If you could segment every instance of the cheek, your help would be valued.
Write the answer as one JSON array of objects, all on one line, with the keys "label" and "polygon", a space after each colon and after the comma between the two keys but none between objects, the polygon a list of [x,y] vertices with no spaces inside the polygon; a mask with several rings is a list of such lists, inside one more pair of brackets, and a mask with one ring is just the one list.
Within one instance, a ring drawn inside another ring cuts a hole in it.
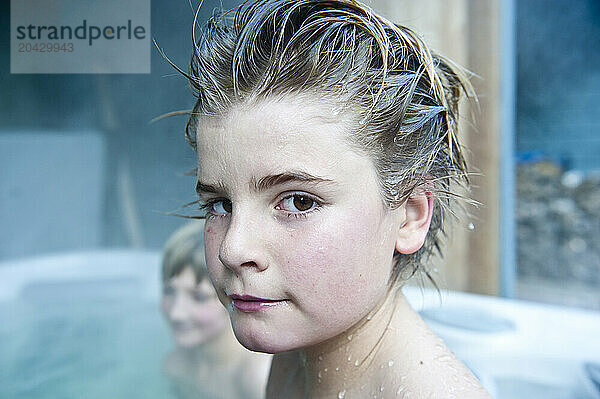
[{"label": "cheek", "polygon": [[204,241],[205,253],[205,257],[207,264],[207,268],[212,279],[222,271],[222,265],[218,258],[219,250],[224,232],[221,232],[222,228],[219,228],[218,221],[211,221],[207,220],[205,224]]},{"label": "cheek", "polygon": [[330,215],[321,222],[311,227],[310,231],[298,229],[283,247],[282,253],[286,254],[284,265],[287,269],[286,276],[292,285],[298,289],[299,295],[303,296],[301,303],[308,307],[316,309],[326,309],[337,313],[341,307],[353,313],[363,313],[365,309],[372,307],[386,291],[389,275],[391,271],[391,262],[393,251],[393,242],[390,238],[389,232],[381,222],[381,217],[371,208],[361,208],[340,214]]},{"label": "cheek", "polygon": [[222,311],[225,311],[223,307],[226,303],[225,295],[222,290],[224,281],[229,277],[228,269],[223,265],[219,259],[219,251],[225,232],[225,226],[223,221],[217,219],[211,221],[207,220],[205,226],[204,240],[205,248],[205,259],[209,277],[216,290],[216,294],[221,302],[219,305]]},{"label": "cheek", "polygon": [[171,298],[169,298],[163,297],[160,305],[161,310],[165,316],[165,317],[169,317],[169,313],[173,302]]},{"label": "cheek", "polygon": [[217,298],[213,298],[215,299],[199,304],[197,304],[193,310],[194,319],[197,324],[218,326],[222,324],[224,320],[228,320],[228,316],[225,310]]}]

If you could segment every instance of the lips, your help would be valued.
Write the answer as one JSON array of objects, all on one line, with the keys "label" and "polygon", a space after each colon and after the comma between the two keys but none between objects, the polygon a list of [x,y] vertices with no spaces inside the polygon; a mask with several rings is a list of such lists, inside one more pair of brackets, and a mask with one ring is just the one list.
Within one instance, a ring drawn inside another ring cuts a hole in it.
[{"label": "lips", "polygon": [[265,310],[272,307],[279,305],[287,301],[285,300],[276,300],[256,297],[248,295],[238,295],[234,294],[230,295],[234,307],[239,310],[245,312],[255,312]]},{"label": "lips", "polygon": [[190,323],[178,322],[174,321],[176,322],[171,322],[172,327],[175,331],[184,333],[195,329],[194,325]]}]

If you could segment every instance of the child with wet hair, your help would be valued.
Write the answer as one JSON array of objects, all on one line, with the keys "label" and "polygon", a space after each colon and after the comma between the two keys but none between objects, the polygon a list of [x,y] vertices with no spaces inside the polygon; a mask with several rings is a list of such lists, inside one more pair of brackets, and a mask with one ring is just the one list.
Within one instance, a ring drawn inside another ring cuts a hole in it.
[{"label": "child with wet hair", "polygon": [[406,27],[393,24],[354,0],[257,0],[211,17],[196,41],[188,77],[197,99],[186,128],[186,139],[198,153],[197,190],[205,213],[205,249],[208,272],[221,303],[227,308],[236,338],[250,350],[275,354],[267,388],[268,398],[378,398],[489,398],[479,382],[430,329],[405,300],[400,287],[418,270],[426,272],[429,255],[440,249],[445,213],[454,209],[459,187],[468,185],[467,166],[456,134],[460,96],[471,96],[471,87],[460,68],[430,50],[420,37]]},{"label": "child with wet hair", "polygon": [[204,256],[204,242],[203,238],[204,222],[194,222],[183,226],[170,237],[164,248],[162,264],[162,276],[163,292],[161,308],[172,330],[177,346],[168,356],[165,361],[165,371],[172,380],[174,392],[181,398],[263,398],[271,358],[267,355],[249,352],[238,343],[233,334],[229,323],[227,313],[222,307],[208,278]]}]

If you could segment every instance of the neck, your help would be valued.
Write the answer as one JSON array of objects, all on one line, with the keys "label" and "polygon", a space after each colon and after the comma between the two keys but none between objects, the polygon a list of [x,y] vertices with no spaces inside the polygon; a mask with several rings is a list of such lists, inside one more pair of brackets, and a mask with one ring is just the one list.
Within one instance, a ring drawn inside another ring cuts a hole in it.
[{"label": "neck", "polygon": [[[303,364],[307,397],[327,397],[339,395],[343,397],[345,392],[349,391],[366,393],[370,386],[377,383],[377,376],[381,374],[381,368],[394,363],[393,357],[397,354],[379,350],[386,344],[386,339],[394,328],[394,320],[405,318],[414,312],[407,303],[399,289],[392,289],[373,311],[344,333],[320,344],[299,351]],[[386,356],[391,358],[382,359]]]},{"label": "neck", "polygon": [[186,349],[184,352],[191,358],[200,360],[205,363],[216,364],[232,364],[237,363],[237,359],[242,355],[243,348],[238,342],[234,335],[230,325],[228,325],[218,334],[207,342],[192,348]]}]

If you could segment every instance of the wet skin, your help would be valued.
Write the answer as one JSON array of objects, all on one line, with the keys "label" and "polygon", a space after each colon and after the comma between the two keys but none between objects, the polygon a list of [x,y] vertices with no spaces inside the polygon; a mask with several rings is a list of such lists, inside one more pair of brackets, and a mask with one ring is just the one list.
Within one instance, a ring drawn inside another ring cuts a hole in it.
[{"label": "wet skin", "polygon": [[[389,396],[402,383],[379,365],[396,358],[396,366],[408,370],[417,358],[424,356],[429,362],[433,357],[433,347],[438,348],[436,356],[450,355],[400,295],[392,295],[388,285],[394,251],[413,253],[422,246],[431,220],[432,199],[426,192],[416,194],[404,205],[391,211],[383,202],[373,162],[368,156],[349,144],[352,115],[332,117],[329,104],[316,98],[283,97],[234,106],[223,116],[200,119],[198,131],[198,193],[209,209],[204,231],[207,267],[219,299],[228,310],[236,338],[250,350],[282,354],[275,357],[268,392],[270,397],[330,397],[343,392],[345,397],[359,397],[367,391],[377,391],[386,384]],[[450,372],[473,378],[453,356],[457,367]],[[406,353],[411,340],[416,340],[417,353]],[[427,376],[417,375],[413,384],[424,384]],[[324,369],[340,371],[324,377]],[[441,378],[438,368],[427,367],[433,371]],[[400,336],[390,331],[402,331]]]},{"label": "wet skin", "polygon": [[[199,186],[202,198],[212,204],[205,228],[205,239],[207,266],[221,302],[228,308],[236,336],[249,349],[274,353],[314,345],[340,334],[364,318],[386,295],[395,244],[395,231],[402,215],[388,210],[382,202],[371,160],[350,147],[345,136],[346,128],[343,123],[329,122],[318,116],[321,109],[281,100],[234,108],[223,118],[204,120],[198,136]],[[236,296],[250,296],[276,302],[263,311],[244,312],[235,306]]]}]

